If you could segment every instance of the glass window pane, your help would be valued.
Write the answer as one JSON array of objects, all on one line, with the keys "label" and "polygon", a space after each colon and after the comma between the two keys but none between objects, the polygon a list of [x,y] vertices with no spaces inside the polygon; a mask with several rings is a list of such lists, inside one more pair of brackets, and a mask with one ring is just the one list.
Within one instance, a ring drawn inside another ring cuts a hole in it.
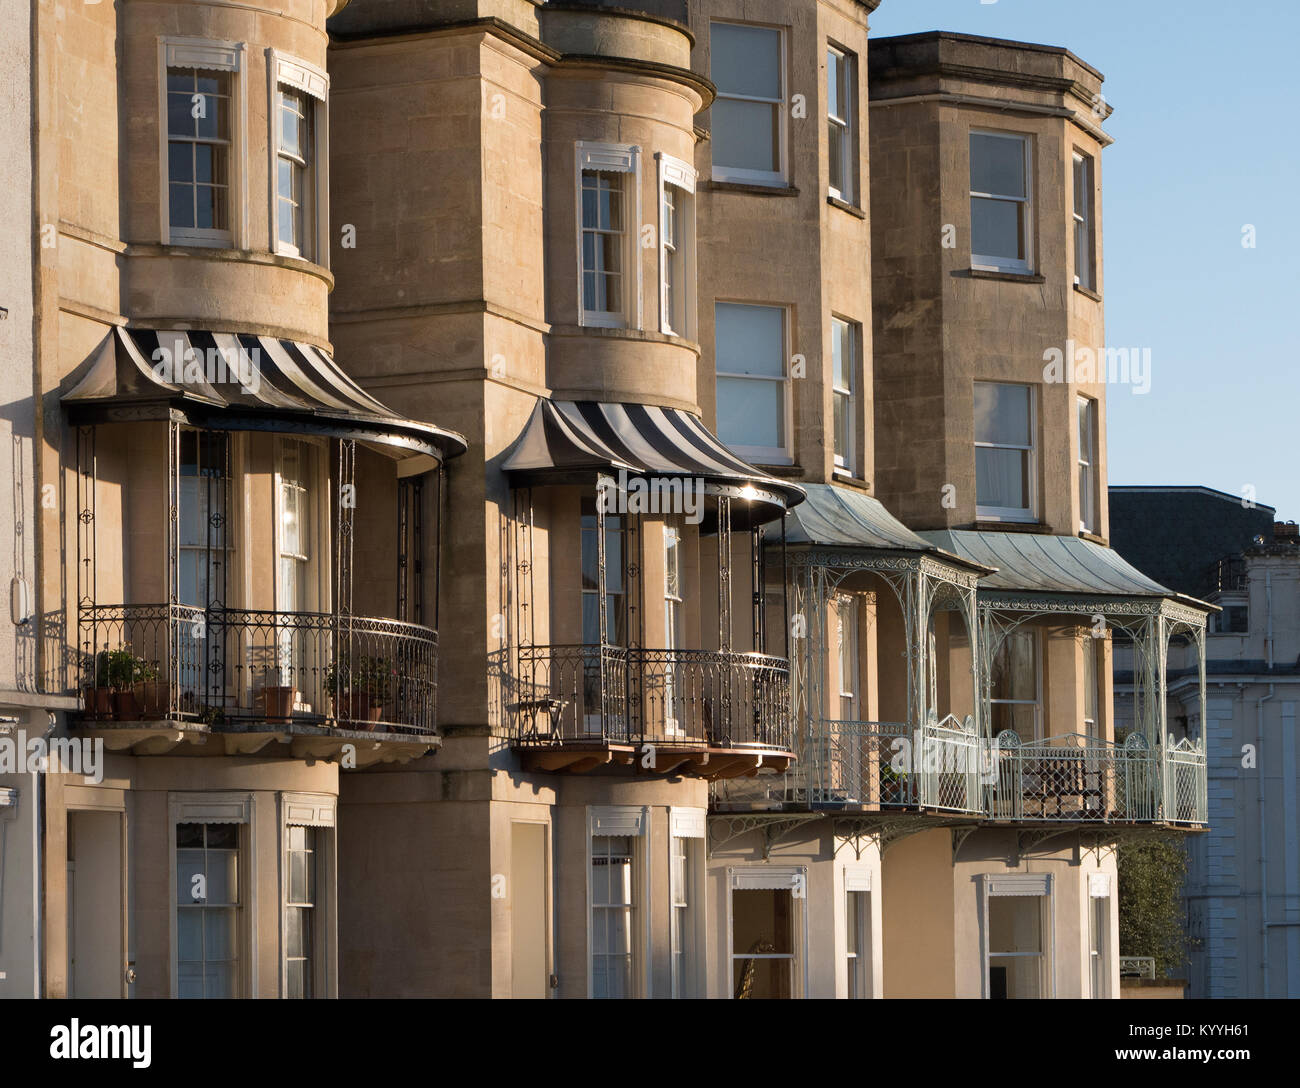
[{"label": "glass window pane", "polygon": [[1026,451],[981,447],[976,448],[977,492],[977,506],[1015,510],[1028,510],[1028,456]]},{"label": "glass window pane", "polygon": [[178,955],[179,961],[201,961],[203,957],[203,917],[206,911],[194,909],[178,909],[177,924]]},{"label": "glass window pane", "polygon": [[721,374],[741,374],[783,377],[785,373],[784,309],[718,302],[715,309],[716,370]]},{"label": "glass window pane", "polygon": [[756,97],[779,98],[781,93],[780,78],[780,59],[781,39],[780,30],[715,22],[710,26],[710,76],[721,93]]},{"label": "glass window pane", "polygon": [[972,198],[971,205],[972,227],[972,251],[975,255],[1013,260],[1024,260],[1026,256],[1022,226],[1022,204],[1013,201]]},{"label": "glass window pane", "polygon": [[1021,198],[1026,197],[1025,176],[1025,144],[1023,139],[972,133],[970,139],[971,192]]},{"label": "glass window pane", "polygon": [[183,228],[195,226],[194,205],[194,191],[191,186],[172,184],[169,188],[169,226]]},{"label": "glass window pane", "polygon": [[183,77],[174,77],[181,85],[179,93],[169,92],[167,96],[167,115],[168,133],[172,136],[193,136],[196,131],[196,125],[192,113],[194,106],[192,87],[186,90]]},{"label": "glass window pane", "polygon": [[168,157],[169,181],[174,182],[189,182],[194,180],[193,144],[173,141],[168,144]]},{"label": "glass window pane", "polygon": [[976,442],[1024,446],[1030,445],[1030,387],[1022,385],[976,382],[974,388],[975,438]]},{"label": "glass window pane", "polygon": [[784,448],[784,385],[775,381],[719,378],[717,384],[717,403],[718,433],[723,442],[730,445],[773,448]]},{"label": "glass window pane", "polygon": [[840,102],[839,98],[841,78],[840,72],[841,58],[837,52],[830,50],[827,54],[827,107],[829,116],[840,117]]},{"label": "glass window pane", "polygon": [[236,945],[236,912],[232,909],[204,909],[206,910],[190,912],[203,915],[204,925],[205,957],[208,962],[230,960],[234,958]]},{"label": "glass window pane", "polygon": [[780,171],[779,137],[780,105],[729,99],[716,99],[712,108],[713,165],[765,172]]}]

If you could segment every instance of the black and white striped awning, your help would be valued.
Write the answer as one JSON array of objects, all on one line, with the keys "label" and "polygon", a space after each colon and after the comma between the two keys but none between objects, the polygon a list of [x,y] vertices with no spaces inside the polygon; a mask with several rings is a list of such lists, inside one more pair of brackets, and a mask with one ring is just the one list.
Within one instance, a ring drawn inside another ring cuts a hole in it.
[{"label": "black and white striped awning", "polygon": [[74,425],[172,418],[202,426],[233,430],[264,430],[352,437],[415,453],[444,458],[465,452],[464,437],[430,424],[398,416],[354,382],[324,350],[307,343],[265,336],[192,330],[117,329],[106,341],[82,378],[62,399]]},{"label": "black and white striped awning", "polygon": [[683,410],[650,405],[593,402],[557,401],[540,398],[521,436],[502,468],[517,483],[576,483],[589,481],[594,474],[623,471],[636,476],[697,478],[711,485],[737,489],[741,495],[789,508],[804,500],[805,494],[801,487],[769,476],[737,457],[706,428],[699,418]]}]

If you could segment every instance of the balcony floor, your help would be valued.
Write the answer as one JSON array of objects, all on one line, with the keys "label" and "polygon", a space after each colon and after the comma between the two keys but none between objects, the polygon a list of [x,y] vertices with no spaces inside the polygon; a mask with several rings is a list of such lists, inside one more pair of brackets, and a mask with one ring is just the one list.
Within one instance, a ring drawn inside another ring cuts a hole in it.
[{"label": "balcony floor", "polygon": [[238,756],[255,754],[274,744],[286,746],[288,758],[342,761],[350,744],[356,768],[387,762],[407,762],[439,748],[442,739],[435,735],[351,730],[298,722],[278,723],[250,722],[211,724],[173,719],[122,721],[83,719],[77,725],[77,736],[103,740],[106,751],[140,755],[164,755],[186,745],[191,751],[185,754]]}]

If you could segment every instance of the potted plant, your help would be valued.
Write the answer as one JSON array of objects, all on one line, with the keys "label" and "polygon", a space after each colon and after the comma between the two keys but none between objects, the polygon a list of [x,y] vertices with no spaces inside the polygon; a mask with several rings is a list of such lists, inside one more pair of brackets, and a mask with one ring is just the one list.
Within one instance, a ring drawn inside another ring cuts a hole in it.
[{"label": "potted plant", "polygon": [[146,662],[135,656],[127,644],[107,652],[107,679],[112,692],[113,719],[120,721],[134,721],[140,718],[140,709],[135,692],[135,685]]},{"label": "potted plant", "polygon": [[388,695],[393,670],[388,659],[369,655],[359,655],[352,660],[350,667],[345,667],[336,662],[332,663],[327,671],[326,690],[333,700],[335,719],[349,723],[356,728],[368,730],[381,719],[384,702]]},{"label": "potted plant", "polygon": [[112,691],[109,680],[109,650],[101,650],[94,656],[94,682],[83,687],[83,696],[85,713],[88,718],[105,719],[112,717]]}]

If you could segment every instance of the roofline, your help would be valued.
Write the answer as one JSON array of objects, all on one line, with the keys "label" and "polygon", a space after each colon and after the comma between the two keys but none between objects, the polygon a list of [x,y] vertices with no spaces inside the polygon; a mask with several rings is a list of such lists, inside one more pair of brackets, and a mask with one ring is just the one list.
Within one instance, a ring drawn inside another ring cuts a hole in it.
[{"label": "roofline", "polygon": [[[1205,485],[1108,485],[1108,493],[1197,493],[1238,503],[1242,502],[1242,496],[1223,492]],[[1255,503],[1253,508],[1268,510],[1276,515],[1276,507],[1262,503]]]},{"label": "roofline", "polygon": [[1008,39],[1004,39],[938,30],[903,35],[887,36],[875,36],[870,39],[870,44],[883,43],[906,43],[928,41],[958,41],[1044,53],[1067,57],[1104,82],[1105,77],[1100,71],[1065,47]]}]

